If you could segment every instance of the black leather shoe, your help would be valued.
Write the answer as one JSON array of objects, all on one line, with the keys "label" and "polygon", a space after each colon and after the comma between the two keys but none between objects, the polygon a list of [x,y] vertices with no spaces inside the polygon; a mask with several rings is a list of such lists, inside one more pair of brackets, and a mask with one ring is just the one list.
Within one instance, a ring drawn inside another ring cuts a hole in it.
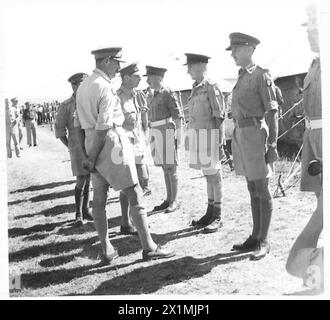
[{"label": "black leather shoe", "polygon": [[143,261],[153,260],[160,259],[169,258],[175,256],[175,255],[174,251],[166,251],[162,249],[160,245],[158,245],[156,249],[157,250],[152,251],[144,250],[143,249],[142,256]]},{"label": "black leather shoe", "polygon": [[209,204],[207,208],[207,210],[205,214],[198,220],[192,220],[191,225],[192,226],[199,228],[202,228],[206,226],[212,222],[213,212],[213,210],[214,206]]},{"label": "black leather shoe", "polygon": [[138,233],[136,229],[131,225],[127,226],[120,226],[120,233],[126,235],[138,235]]},{"label": "black leather shoe", "polygon": [[156,205],[152,211],[153,212],[160,212],[165,210],[169,207],[170,203],[169,202],[165,200],[161,205],[157,206]]},{"label": "black leather shoe", "polygon": [[102,253],[101,258],[101,264],[103,265],[107,265],[111,264],[112,261],[119,256],[118,252],[116,248],[114,248],[114,252],[108,255],[106,255]]},{"label": "black leather shoe", "polygon": [[259,260],[265,257],[270,251],[270,244],[265,240],[263,241],[259,241],[257,249],[253,252],[250,258],[250,260]]},{"label": "black leather shoe", "polygon": [[257,249],[258,247],[258,240],[253,238],[251,237],[253,236],[249,236],[247,240],[245,242],[238,244],[234,244],[232,248],[232,250],[243,251],[253,251]]},{"label": "black leather shoe", "polygon": [[212,223],[208,225],[204,228],[204,232],[209,233],[213,233],[219,230],[223,225],[222,221],[220,220],[222,219],[215,219]]}]

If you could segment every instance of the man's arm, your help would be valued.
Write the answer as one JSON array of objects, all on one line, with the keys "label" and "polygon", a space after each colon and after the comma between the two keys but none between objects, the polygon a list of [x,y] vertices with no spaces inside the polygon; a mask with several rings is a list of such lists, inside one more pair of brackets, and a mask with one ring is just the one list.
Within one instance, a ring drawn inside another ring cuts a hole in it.
[{"label": "man's arm", "polygon": [[88,156],[86,160],[83,161],[83,166],[86,170],[91,171],[91,172],[95,170],[95,164],[99,154],[101,151],[103,147],[105,142],[105,138],[109,129],[105,129],[107,130],[95,130],[92,143],[92,147],[90,151],[88,152]]},{"label": "man's arm", "polygon": [[278,158],[277,148],[276,146],[278,134],[278,118],[277,111],[276,109],[272,109],[267,112],[267,117],[269,130],[268,145],[275,144],[275,146],[274,147],[268,146],[268,149],[266,155],[266,163],[271,163],[275,162]]}]

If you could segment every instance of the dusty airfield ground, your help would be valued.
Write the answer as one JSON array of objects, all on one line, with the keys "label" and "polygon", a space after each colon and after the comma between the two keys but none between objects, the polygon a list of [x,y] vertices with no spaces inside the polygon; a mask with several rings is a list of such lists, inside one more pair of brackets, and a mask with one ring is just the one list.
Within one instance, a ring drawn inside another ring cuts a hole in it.
[{"label": "dusty airfield ground", "polygon": [[[111,241],[119,249],[120,257],[110,266],[98,267],[99,242],[92,223],[85,224],[83,229],[72,225],[75,214],[73,191],[75,181],[71,174],[68,152],[47,126],[38,126],[39,145],[35,148],[27,148],[24,134],[22,157],[8,160],[8,182],[9,256],[11,275],[21,275],[21,290],[12,290],[11,296],[107,295],[218,295],[255,295],[277,295],[290,294],[302,290],[301,281],[288,275],[285,270],[285,262],[291,245],[309,218],[315,204],[313,194],[299,192],[298,184],[286,192],[287,196],[274,199],[274,213],[270,231],[271,253],[264,259],[257,262],[249,261],[249,254],[239,254],[230,251],[233,244],[245,239],[251,230],[251,221],[247,189],[244,178],[235,176],[226,165],[223,170],[225,194],[223,209],[224,226],[218,233],[206,234],[188,227],[191,219],[204,213],[206,206],[206,183],[200,172],[188,168],[187,163],[179,167],[179,192],[180,210],[166,215],[161,213],[149,217],[153,239],[167,248],[176,250],[177,255],[171,259],[146,262],[142,262],[141,248],[137,237],[119,235],[120,211],[117,192],[110,191],[107,208]],[[150,186],[153,194],[144,201],[148,211],[163,200],[164,184],[161,169],[150,166]],[[290,163],[284,161],[277,163],[277,168],[288,170]],[[275,187],[275,178],[272,185],[272,191]]]}]

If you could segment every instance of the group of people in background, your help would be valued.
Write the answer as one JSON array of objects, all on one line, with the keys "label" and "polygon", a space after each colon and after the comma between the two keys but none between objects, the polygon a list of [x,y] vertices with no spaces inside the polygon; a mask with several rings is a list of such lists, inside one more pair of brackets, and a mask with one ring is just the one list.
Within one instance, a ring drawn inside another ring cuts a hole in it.
[{"label": "group of people in background", "polygon": [[42,104],[36,104],[29,102],[25,102],[24,105],[19,105],[19,100],[15,98],[10,99],[6,98],[5,101],[6,136],[7,158],[12,158],[12,150],[14,146],[15,153],[18,158],[21,157],[21,150],[23,150],[22,144],[23,134],[23,127],[26,128],[27,147],[37,146],[37,125],[49,124],[52,131],[57,111],[60,104],[57,100],[51,103],[45,102]]}]

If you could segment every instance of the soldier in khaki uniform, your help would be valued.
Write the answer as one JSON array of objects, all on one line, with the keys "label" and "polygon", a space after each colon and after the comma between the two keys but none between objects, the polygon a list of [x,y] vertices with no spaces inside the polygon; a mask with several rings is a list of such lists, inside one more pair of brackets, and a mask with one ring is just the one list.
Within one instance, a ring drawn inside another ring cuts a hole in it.
[{"label": "soldier in khaki uniform", "polygon": [[[275,86],[268,70],[262,68],[253,62],[252,56],[256,47],[261,41],[251,36],[240,33],[233,33],[229,35],[231,45],[225,50],[231,50],[231,54],[237,66],[241,66],[238,79],[232,93],[232,114],[235,127],[232,140],[232,147],[234,166],[236,174],[245,176],[250,196],[253,224],[252,233],[245,242],[233,246],[233,250],[247,251],[254,250],[251,256],[251,260],[258,260],[266,256],[270,249],[267,239],[273,207],[272,197],[269,188],[269,178],[272,172],[272,165],[278,159],[277,149],[278,119],[277,115],[278,105],[276,98]],[[265,119],[266,112],[269,126],[268,128]]]},{"label": "soldier in khaki uniform", "polygon": [[34,108],[30,103],[31,102],[25,102],[25,108],[23,112],[23,120],[25,124],[26,130],[27,142],[27,144],[30,148],[32,145],[31,136],[32,134],[33,146],[36,147],[37,145],[37,137],[36,112]]},{"label": "soldier in khaki uniform", "polygon": [[22,121],[21,112],[20,108],[18,104],[18,100],[17,98],[13,98],[11,99],[12,105],[16,110],[18,116],[17,118],[18,136],[18,145],[20,150],[22,150],[23,149],[20,144],[22,140],[23,136],[22,129]]},{"label": "soldier in khaki uniform", "polygon": [[[142,125],[142,120],[147,120],[141,116],[145,115],[147,110],[146,101],[146,97],[142,91],[135,89],[139,84],[141,77],[137,63],[132,63],[121,69],[120,73],[122,80],[121,87],[117,90],[117,94],[120,99],[122,110],[125,117],[122,127],[126,132],[133,146],[136,168],[139,182],[144,194],[147,194],[148,189],[148,182],[149,178],[147,165],[144,158],[145,152],[145,138],[143,130],[146,126],[146,124]],[[120,230],[122,234],[135,234],[136,230],[132,225],[128,213],[128,200],[126,196],[123,192],[120,192],[120,200],[122,216],[122,222]]]},{"label": "soldier in khaki uniform", "polygon": [[120,101],[113,87],[112,79],[120,68],[121,48],[106,48],[92,51],[96,62],[96,67],[92,74],[79,87],[77,93],[77,125],[80,124],[85,133],[85,142],[87,158],[82,165],[91,172],[93,188],[93,213],[94,223],[101,243],[103,263],[109,264],[118,254],[110,242],[108,236],[108,225],[106,211],[107,194],[110,185],[116,191],[122,191],[128,198],[132,220],[138,232],[143,250],[142,255],[143,260],[166,258],[173,256],[174,252],[164,250],[152,240],[148,227],[148,221],[146,213],[140,202],[139,190],[137,186],[138,181],[133,150],[133,146],[130,142],[122,126],[125,118],[122,111]]},{"label": "soldier in khaki uniform", "polygon": [[18,122],[19,116],[17,112],[16,108],[12,107],[9,102],[7,98],[5,100],[5,107],[6,129],[6,137],[7,157],[12,159],[12,155],[11,142],[13,140],[16,155],[19,159],[20,155],[19,143],[18,128]]},{"label": "soldier in khaki uniform", "polygon": [[303,105],[305,117],[305,130],[303,138],[303,144],[301,174],[301,191],[310,192],[314,192],[317,199],[317,206],[309,221],[297,238],[291,249],[286,266],[288,272],[292,275],[303,279],[305,285],[313,289],[324,289],[324,268],[323,247],[317,247],[319,238],[323,228],[323,194],[322,171],[322,104],[320,50],[319,45],[319,32],[317,12],[317,7],[315,4],[307,7],[308,21],[302,25],[307,27],[308,38],[311,49],[316,55],[304,80],[303,97]]},{"label": "soldier in khaki uniform", "polygon": [[150,66],[146,66],[146,71],[147,82],[154,93],[149,96],[149,112],[150,140],[150,144],[155,165],[161,166],[163,170],[167,196],[165,201],[159,205],[154,207],[153,212],[158,212],[165,211],[165,213],[173,212],[178,209],[177,196],[178,187],[177,166],[177,149],[181,141],[181,131],[183,119],[183,114],[176,97],[175,93],[162,85],[164,75],[167,70],[164,68]]},{"label": "soldier in khaki uniform", "polygon": [[76,73],[67,80],[71,84],[73,92],[72,96],[60,105],[55,122],[55,136],[60,139],[63,144],[69,149],[71,163],[71,167],[73,176],[76,176],[75,197],[76,212],[75,221],[81,223],[84,219],[89,220],[94,220],[89,211],[89,203],[90,173],[82,167],[82,162],[85,158],[85,147],[83,141],[80,141],[74,125],[74,114],[76,110],[76,93],[80,84],[88,75],[84,73]]},{"label": "soldier in khaki uniform", "polygon": [[222,226],[221,217],[221,205],[223,197],[221,167],[220,151],[225,140],[223,122],[225,115],[225,106],[223,97],[221,92],[217,85],[206,78],[207,65],[210,58],[208,56],[197,54],[186,53],[187,60],[188,72],[193,80],[195,80],[188,102],[189,110],[189,127],[188,131],[189,135],[190,167],[196,169],[201,170],[206,178],[207,184],[208,205],[205,215],[198,220],[193,220],[192,225],[198,227],[204,227],[205,232],[211,233],[216,231]]}]

